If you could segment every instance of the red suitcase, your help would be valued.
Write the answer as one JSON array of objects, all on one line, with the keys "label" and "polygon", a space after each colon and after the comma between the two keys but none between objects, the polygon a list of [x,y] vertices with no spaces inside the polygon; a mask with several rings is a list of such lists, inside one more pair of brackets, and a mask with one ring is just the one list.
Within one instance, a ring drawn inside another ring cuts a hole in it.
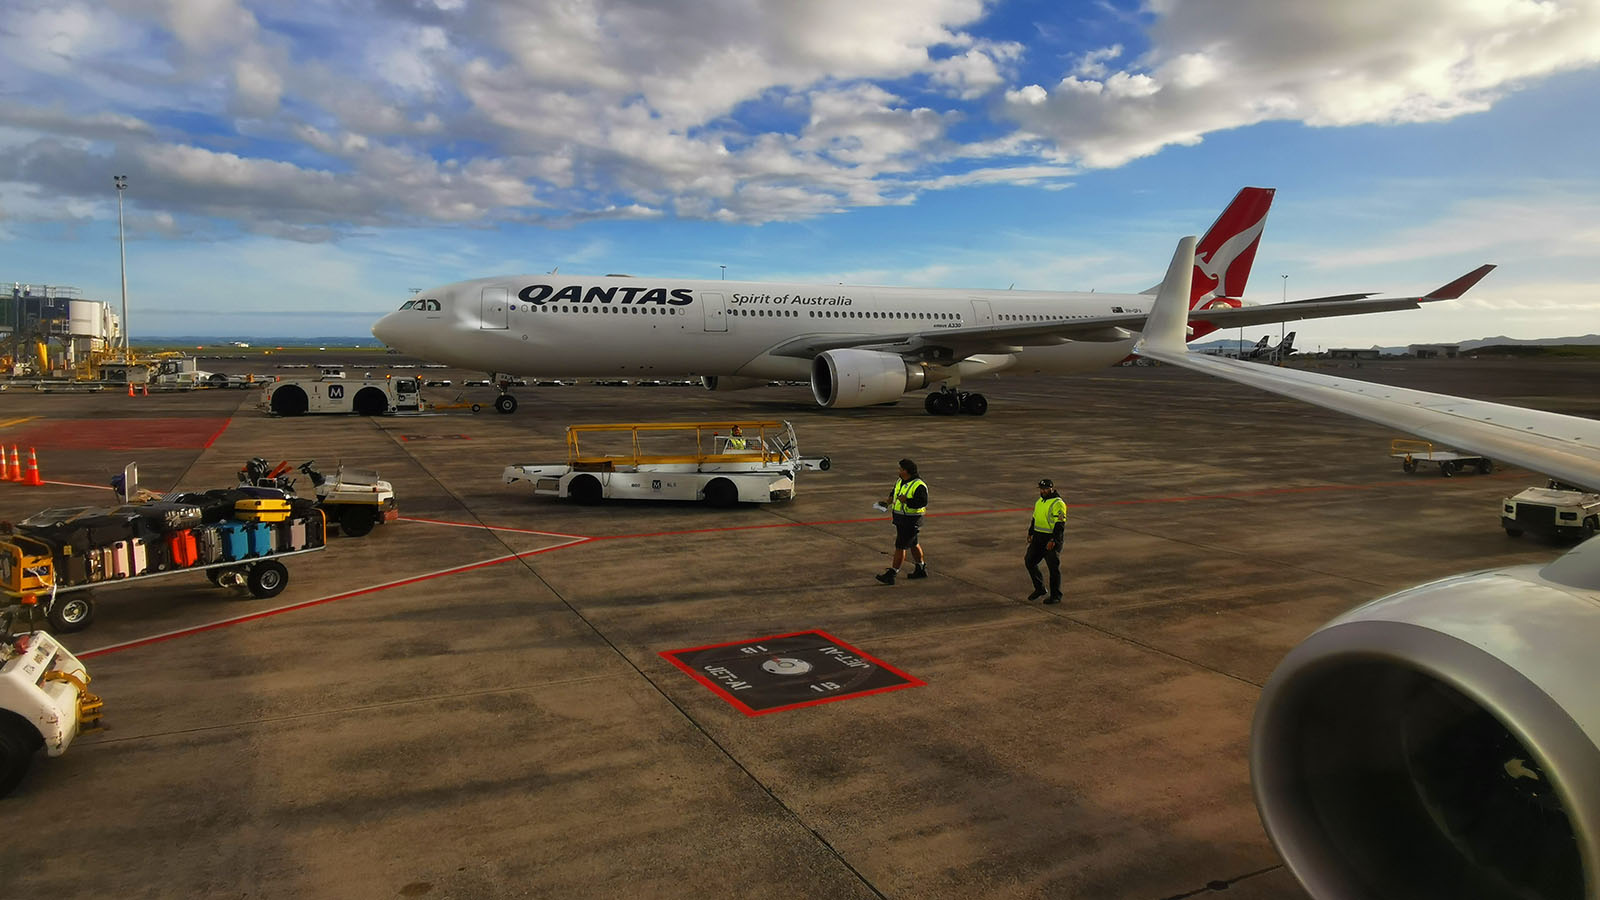
[{"label": "red suitcase", "polygon": [[198,545],[194,533],[189,530],[169,532],[165,537],[168,543],[172,563],[174,567],[186,567],[194,565],[198,560]]}]

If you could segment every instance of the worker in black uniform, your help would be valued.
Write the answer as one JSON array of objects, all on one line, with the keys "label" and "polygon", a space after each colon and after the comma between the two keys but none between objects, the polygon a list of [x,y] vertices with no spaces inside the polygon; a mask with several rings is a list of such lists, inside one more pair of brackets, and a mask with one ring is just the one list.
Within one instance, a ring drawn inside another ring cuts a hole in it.
[{"label": "worker in black uniform", "polygon": [[[1067,505],[1056,491],[1051,479],[1045,478],[1038,482],[1039,498],[1036,502],[1028,532],[1027,549],[1024,562],[1034,588],[1028,599],[1033,600],[1045,597],[1044,604],[1057,604],[1062,599],[1059,557],[1067,514]],[[1045,585],[1037,565],[1042,558],[1049,568],[1049,590],[1047,598]]]},{"label": "worker in black uniform", "polygon": [[892,566],[874,578],[884,584],[892,586],[909,550],[915,567],[908,579],[927,578],[924,554],[919,541],[919,531],[928,502],[927,484],[919,478],[917,463],[907,458],[898,461],[898,480],[892,487],[887,502],[896,531],[895,547]]}]

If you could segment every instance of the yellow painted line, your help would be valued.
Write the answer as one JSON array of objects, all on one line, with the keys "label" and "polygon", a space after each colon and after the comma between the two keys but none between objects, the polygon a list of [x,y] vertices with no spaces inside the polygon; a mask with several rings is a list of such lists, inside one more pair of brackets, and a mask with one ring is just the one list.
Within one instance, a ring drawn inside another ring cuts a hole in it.
[{"label": "yellow painted line", "polygon": [[10,426],[24,423],[39,418],[38,416],[30,416],[26,417],[18,418],[0,422],[0,428],[5,428]]}]

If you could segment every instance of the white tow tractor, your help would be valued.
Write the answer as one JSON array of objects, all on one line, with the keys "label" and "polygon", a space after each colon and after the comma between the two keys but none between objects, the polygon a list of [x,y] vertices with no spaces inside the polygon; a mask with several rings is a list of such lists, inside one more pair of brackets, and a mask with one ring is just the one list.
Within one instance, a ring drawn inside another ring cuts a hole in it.
[{"label": "white tow tractor", "polygon": [[372,378],[347,378],[342,375],[324,375],[319,378],[284,380],[268,384],[263,388],[258,404],[263,411],[285,417],[313,414],[341,414],[378,415],[407,412],[419,412],[424,408],[418,378],[411,376]]},{"label": "white tow tractor", "polygon": [[[398,516],[397,502],[391,483],[379,478],[376,471],[339,465],[332,476],[324,476],[315,466],[316,460],[308,460],[297,468],[311,480],[317,505],[324,511],[329,527],[337,525],[346,537],[361,537],[371,532],[377,525],[396,520]],[[240,485],[276,488],[295,495],[294,480],[288,473],[288,461],[270,469],[266,459],[258,457],[249,460],[239,473]]]},{"label": "white tow tractor", "polygon": [[793,498],[799,469],[824,471],[832,467],[829,458],[800,458],[793,426],[787,421],[656,423],[577,425],[567,427],[568,460],[563,464],[512,465],[504,468],[504,483],[531,482],[535,494],[570,499],[587,504],[606,499],[705,501],[714,506],[731,506],[739,502],[762,503],[788,500]]},{"label": "white tow tractor", "polygon": [[1549,539],[1587,539],[1600,533],[1600,494],[1583,491],[1552,481],[1547,488],[1531,487],[1503,500],[1501,523],[1507,535],[1517,537],[1527,531]]},{"label": "white tow tractor", "polygon": [[0,798],[10,793],[26,773],[37,751],[42,748],[50,758],[61,756],[78,735],[96,725],[102,713],[102,700],[88,691],[89,676],[84,666],[52,636],[42,630],[11,634],[16,608],[0,614]]}]

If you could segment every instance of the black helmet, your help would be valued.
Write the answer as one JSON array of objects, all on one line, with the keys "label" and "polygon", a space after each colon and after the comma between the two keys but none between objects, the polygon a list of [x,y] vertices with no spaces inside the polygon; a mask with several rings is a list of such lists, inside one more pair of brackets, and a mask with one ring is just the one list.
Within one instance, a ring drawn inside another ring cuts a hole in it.
[{"label": "black helmet", "polygon": [[1052,480],[1048,478],[1039,479],[1038,486],[1041,489],[1053,489],[1054,485]]}]

